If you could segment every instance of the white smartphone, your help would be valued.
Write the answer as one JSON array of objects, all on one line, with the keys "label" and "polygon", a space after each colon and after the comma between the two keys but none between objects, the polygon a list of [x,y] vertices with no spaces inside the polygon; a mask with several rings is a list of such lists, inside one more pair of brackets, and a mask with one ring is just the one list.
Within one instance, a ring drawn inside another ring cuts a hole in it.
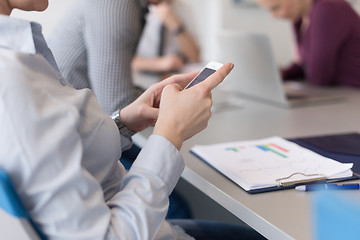
[{"label": "white smartphone", "polygon": [[223,66],[223,65],[224,64],[213,61],[212,61],[207,64],[206,65],[194,79],[183,89],[185,89],[189,88],[201,82],[207,78],[211,75],[217,70]]}]

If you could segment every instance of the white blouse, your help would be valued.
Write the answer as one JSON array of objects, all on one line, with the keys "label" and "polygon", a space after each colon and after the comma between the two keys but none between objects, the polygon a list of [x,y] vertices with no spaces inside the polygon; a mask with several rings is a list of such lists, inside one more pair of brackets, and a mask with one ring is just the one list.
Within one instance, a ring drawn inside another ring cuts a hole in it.
[{"label": "white blouse", "polygon": [[51,53],[42,37],[39,25],[0,15],[0,167],[9,174],[32,217],[49,239],[150,239],[159,238],[168,239],[189,237],[180,231],[176,231],[164,220],[168,207],[168,199],[184,168],[184,161],[175,147],[166,139],[160,136],[152,135],[129,171],[127,173],[119,161],[122,150],[129,145],[130,141],[120,135],[116,126],[110,117],[100,108],[92,91],[88,89],[78,90],[68,87],[58,71]]}]

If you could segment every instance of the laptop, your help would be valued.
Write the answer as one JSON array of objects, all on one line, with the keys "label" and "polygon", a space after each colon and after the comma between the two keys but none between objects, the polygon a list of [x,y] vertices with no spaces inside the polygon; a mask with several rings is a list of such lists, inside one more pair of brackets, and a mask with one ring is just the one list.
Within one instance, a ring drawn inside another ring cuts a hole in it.
[{"label": "laptop", "polygon": [[230,91],[247,98],[287,107],[291,107],[312,104],[338,102],[344,99],[344,96],[340,96],[336,88],[330,87],[321,87],[311,86],[303,82],[296,81],[283,83],[272,50],[270,40],[265,34],[257,33],[245,33],[233,31],[225,31],[218,34],[219,58],[220,62],[233,62],[235,66],[232,72],[228,77],[227,82],[227,88]]}]

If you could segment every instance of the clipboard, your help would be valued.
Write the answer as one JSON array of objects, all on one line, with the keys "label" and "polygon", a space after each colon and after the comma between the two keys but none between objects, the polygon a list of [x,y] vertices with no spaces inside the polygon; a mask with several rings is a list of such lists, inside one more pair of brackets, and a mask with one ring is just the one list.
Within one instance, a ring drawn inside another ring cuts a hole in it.
[{"label": "clipboard", "polygon": [[[310,137],[287,139],[303,147],[313,151],[321,155],[338,161],[342,163],[353,163],[353,178],[339,179],[339,181],[356,179],[360,179],[360,134],[356,132],[349,132],[351,133],[334,134],[315,136]],[[327,182],[333,182],[332,180]]]},{"label": "clipboard", "polygon": [[[345,134],[338,134],[322,136],[317,136],[305,138],[287,139],[289,141],[297,144],[318,154],[338,161],[342,163],[353,163],[353,174],[351,177],[339,178],[327,180],[326,176],[315,174],[308,179],[299,181],[290,181],[292,175],[301,174],[305,175],[301,172],[297,172],[279,179],[277,179],[279,183],[277,186],[272,186],[255,189],[247,190],[234,181],[225,174],[215,167],[210,164],[204,159],[193,151],[191,150],[190,152],[199,158],[204,161],[215,170],[230,180],[244,189],[248,193],[253,194],[280,190],[291,189],[298,185],[308,184],[314,182],[333,182],[357,179],[360,178],[360,152],[355,154],[351,151],[347,150],[351,153],[341,152],[333,152],[328,149],[324,149],[322,145],[325,139],[331,150],[331,146],[338,144],[339,146],[339,140],[343,143],[349,144],[349,141],[355,147],[360,145],[360,134],[356,133],[349,133]],[[315,144],[319,142],[322,144]]]}]

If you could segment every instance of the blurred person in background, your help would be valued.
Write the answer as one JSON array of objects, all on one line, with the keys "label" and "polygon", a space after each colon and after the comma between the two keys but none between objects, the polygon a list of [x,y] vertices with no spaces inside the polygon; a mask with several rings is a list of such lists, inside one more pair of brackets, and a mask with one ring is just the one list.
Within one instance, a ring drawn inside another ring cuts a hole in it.
[{"label": "blurred person in background", "polygon": [[344,0],[256,0],[259,5],[270,11],[275,18],[287,19],[293,23],[296,41],[295,60],[288,67],[281,70],[282,76],[284,80],[291,80],[304,79],[311,84],[324,86],[329,85],[343,85],[356,87],[360,87],[360,20],[359,16],[349,4]]},{"label": "blurred person in background", "polygon": [[137,46],[145,24],[145,17],[148,11],[149,4],[156,4],[163,0],[80,0],[75,2],[55,28],[49,39],[49,46],[52,50],[61,72],[73,87],[77,89],[89,88],[93,90],[98,100],[99,104],[107,114],[111,114],[115,111],[126,106],[138,97],[143,91],[135,87],[132,82],[131,63],[136,51]]},{"label": "blurred person in background", "polygon": [[[135,55],[138,43],[145,25],[145,17],[148,13],[149,6],[161,4],[162,0],[80,0],[75,2],[55,28],[49,39],[49,46],[53,52],[61,73],[71,86],[77,89],[91,88],[95,94],[98,102],[105,112],[110,115],[117,112],[132,102],[144,91],[133,85],[131,63]],[[167,218],[192,218],[191,210],[185,199],[175,191],[170,195],[170,206]],[[171,29],[176,27],[180,39],[186,38],[187,35],[179,30],[180,24],[177,17],[166,7],[167,3],[158,8]],[[141,150],[135,143],[130,149],[124,151],[120,160],[128,171]],[[171,64],[170,58],[165,60]]]},{"label": "blurred person in background", "polygon": [[165,0],[158,4],[150,6],[148,15],[146,17],[146,24],[138,46],[136,55],[132,63],[133,70],[160,73],[164,73],[181,71],[185,63],[194,63],[199,62],[199,49],[192,37],[187,31],[185,26],[174,10],[170,0]]}]

